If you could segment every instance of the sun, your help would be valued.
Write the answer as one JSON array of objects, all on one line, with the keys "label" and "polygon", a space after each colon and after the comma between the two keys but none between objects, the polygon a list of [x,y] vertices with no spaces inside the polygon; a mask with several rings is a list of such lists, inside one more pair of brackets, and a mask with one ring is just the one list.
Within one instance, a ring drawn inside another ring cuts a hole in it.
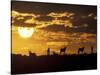
[{"label": "sun", "polygon": [[30,38],[34,32],[34,28],[30,27],[18,27],[18,32],[21,37],[26,38]]}]

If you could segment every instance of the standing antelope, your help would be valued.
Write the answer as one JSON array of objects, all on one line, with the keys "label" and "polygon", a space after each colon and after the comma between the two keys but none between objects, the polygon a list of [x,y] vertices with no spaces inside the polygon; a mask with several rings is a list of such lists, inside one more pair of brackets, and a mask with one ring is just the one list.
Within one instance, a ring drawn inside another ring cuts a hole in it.
[{"label": "standing antelope", "polygon": [[64,55],[67,47],[62,48],[60,50],[60,54],[64,53]]},{"label": "standing antelope", "polygon": [[91,48],[91,54],[93,54],[94,47],[92,45]]},{"label": "standing antelope", "polygon": [[47,53],[47,55],[50,55],[50,48],[48,48]]},{"label": "standing antelope", "polygon": [[78,49],[78,54],[79,54],[84,52],[84,48],[86,47],[83,47]]}]

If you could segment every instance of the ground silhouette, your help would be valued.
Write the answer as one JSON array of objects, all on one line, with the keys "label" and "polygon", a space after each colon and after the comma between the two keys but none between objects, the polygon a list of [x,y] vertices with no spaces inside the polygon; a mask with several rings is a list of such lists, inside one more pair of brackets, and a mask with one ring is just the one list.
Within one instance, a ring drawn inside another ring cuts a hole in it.
[{"label": "ground silhouette", "polygon": [[[47,55],[38,56],[34,53],[31,53],[29,50],[29,56],[25,56],[25,55],[23,56],[19,54],[11,54],[11,73],[14,74],[20,74],[31,73],[35,73],[50,72],[54,72],[63,71],[67,71],[82,70],[97,69],[97,53],[93,53],[93,52],[90,54],[83,53],[70,55],[65,54],[61,55],[62,54],[56,54],[54,51],[52,55],[50,55],[50,48],[48,48],[47,53]],[[92,46],[91,49],[93,49]]]}]

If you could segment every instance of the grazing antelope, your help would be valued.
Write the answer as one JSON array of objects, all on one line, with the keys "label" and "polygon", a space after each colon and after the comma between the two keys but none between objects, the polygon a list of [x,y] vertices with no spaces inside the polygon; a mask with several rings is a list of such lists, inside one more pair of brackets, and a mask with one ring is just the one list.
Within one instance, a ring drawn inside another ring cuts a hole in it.
[{"label": "grazing antelope", "polygon": [[36,54],[31,52],[30,50],[29,52],[29,56],[36,56]]},{"label": "grazing antelope", "polygon": [[67,47],[62,48],[60,50],[60,54],[64,53],[64,55]]},{"label": "grazing antelope", "polygon": [[83,47],[78,49],[78,54],[79,54],[84,52],[84,48],[86,47]]},{"label": "grazing antelope", "polygon": [[53,53],[52,51],[53,55],[57,54],[53,51]]},{"label": "grazing antelope", "polygon": [[58,55],[56,52],[52,51],[53,55]]}]

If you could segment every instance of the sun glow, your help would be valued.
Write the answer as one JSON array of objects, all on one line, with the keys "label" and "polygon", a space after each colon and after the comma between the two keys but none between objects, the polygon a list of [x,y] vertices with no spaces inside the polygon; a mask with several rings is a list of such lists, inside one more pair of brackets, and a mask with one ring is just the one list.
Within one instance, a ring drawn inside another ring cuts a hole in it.
[{"label": "sun glow", "polygon": [[34,32],[34,28],[24,27],[18,27],[18,32],[21,37],[26,38],[30,38]]}]

